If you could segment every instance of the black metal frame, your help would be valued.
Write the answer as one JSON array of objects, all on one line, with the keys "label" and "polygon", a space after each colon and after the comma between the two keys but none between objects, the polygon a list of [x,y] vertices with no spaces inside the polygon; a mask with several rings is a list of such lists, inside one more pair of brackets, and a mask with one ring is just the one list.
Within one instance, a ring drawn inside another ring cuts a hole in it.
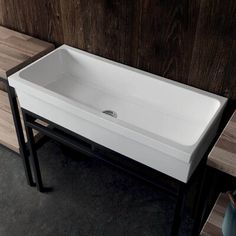
[{"label": "black metal frame", "polygon": [[21,121],[19,108],[18,106],[17,99],[14,88],[13,88],[9,85],[8,80],[0,77],[0,81],[4,82],[6,86],[7,91],[11,109],[15,128],[18,142],[19,146],[19,155],[21,156],[23,163],[26,178],[28,185],[32,186],[36,185],[33,179],[33,177],[30,165],[29,156],[29,152],[27,149],[27,145],[25,139],[22,125]]},{"label": "black metal frame", "polygon": [[[79,135],[44,118],[27,110],[23,109],[22,110],[28,141],[30,154],[37,188],[41,192],[47,191],[43,186],[39,163],[37,153],[37,149],[34,142],[33,129],[61,143],[87,155],[104,161],[120,169],[146,181],[166,191],[170,195],[177,198],[171,235],[178,235],[178,233],[182,217],[186,194],[188,189],[191,184],[201,173],[204,166],[205,160],[203,159],[190,179],[186,184],[171,177],[168,177],[173,184],[173,180],[178,186],[178,190],[165,187],[161,185],[156,177],[156,174],[161,175],[165,175],[153,169],[124,156],[121,159],[116,157],[121,155]],[[46,127],[38,123],[39,120],[44,121],[51,126]],[[105,155],[106,151],[110,154]]]},{"label": "black metal frame", "polygon": [[[37,186],[37,188],[40,192],[47,191],[43,186],[39,162],[37,155],[37,148],[45,142],[43,141],[39,144],[34,142],[33,129],[34,129],[42,133],[46,136],[56,140],[76,150],[85,154],[102,160],[120,169],[146,181],[165,191],[173,197],[177,197],[173,226],[172,227],[172,235],[177,235],[181,221],[186,194],[189,187],[197,177],[201,183],[199,198],[196,205],[197,211],[193,233],[193,235],[198,235],[198,234],[207,211],[204,197],[206,189],[206,182],[209,183],[208,179],[209,175],[209,167],[206,166],[207,156],[204,157],[187,184],[186,184],[171,177],[168,177],[171,181],[177,183],[178,189],[172,189],[164,184],[158,184],[161,175],[166,176],[155,170],[135,161],[123,156],[121,158],[117,158],[120,154],[114,152],[99,145],[54,123],[44,118],[23,109],[22,111],[27,137],[28,143],[26,142],[20,117],[20,113],[14,88],[10,86],[7,80],[0,77],[0,81],[5,81],[12,112],[15,127],[19,145],[20,156],[22,157],[27,183],[31,186]],[[45,127],[36,122],[36,120],[43,120],[51,126]],[[100,152],[105,150],[109,150],[109,157],[104,158],[104,153]],[[35,181],[34,183],[31,167],[32,164]],[[116,161],[120,159],[122,163]],[[158,177],[154,174],[158,173]],[[31,166],[30,164],[30,158],[31,159]],[[110,158],[116,156],[116,158]]]},{"label": "black metal frame", "polygon": [[201,180],[201,184],[199,198],[198,207],[198,211],[196,215],[195,223],[193,229],[196,233],[196,235],[199,235],[201,230],[209,215],[211,210],[215,203],[220,192],[225,192],[231,189],[234,189],[235,187],[236,182],[236,178],[226,173],[212,167],[208,165],[207,164],[204,168],[203,176]]}]

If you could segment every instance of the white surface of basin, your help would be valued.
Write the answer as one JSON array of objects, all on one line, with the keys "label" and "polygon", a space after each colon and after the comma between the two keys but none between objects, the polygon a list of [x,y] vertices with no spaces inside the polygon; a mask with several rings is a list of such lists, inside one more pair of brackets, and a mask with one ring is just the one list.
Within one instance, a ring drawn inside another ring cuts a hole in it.
[{"label": "white surface of basin", "polygon": [[[99,57],[69,46],[64,45],[8,78],[10,85],[15,88],[21,107],[32,112],[104,146],[183,182],[187,182],[215,135],[218,127],[221,115],[227,99],[189,86],[185,85]],[[117,118],[104,113],[105,110],[113,111]]]}]

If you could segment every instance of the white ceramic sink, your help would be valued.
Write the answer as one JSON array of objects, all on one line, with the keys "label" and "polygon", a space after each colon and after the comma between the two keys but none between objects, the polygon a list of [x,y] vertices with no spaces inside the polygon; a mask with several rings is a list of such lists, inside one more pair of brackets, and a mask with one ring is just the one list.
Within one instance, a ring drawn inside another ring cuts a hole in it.
[{"label": "white ceramic sink", "polygon": [[[59,48],[11,76],[9,80],[10,85],[15,88],[21,107],[39,115],[53,122],[85,137],[97,143],[129,157],[150,167],[184,182],[187,182],[216,133],[222,112],[227,100],[226,98],[222,97],[142,71],[105,59],[65,45]],[[108,109],[108,114],[102,113]]]}]

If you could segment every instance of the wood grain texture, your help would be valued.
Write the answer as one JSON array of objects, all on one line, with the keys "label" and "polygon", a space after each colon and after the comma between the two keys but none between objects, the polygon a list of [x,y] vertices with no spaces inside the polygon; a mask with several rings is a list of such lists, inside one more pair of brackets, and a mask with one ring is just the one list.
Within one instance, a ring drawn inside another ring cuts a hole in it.
[{"label": "wood grain texture", "polygon": [[55,37],[58,43],[63,43],[63,34],[61,26],[60,15],[60,1],[56,0],[9,0],[2,0],[2,18],[2,22],[0,24],[17,31],[25,33],[34,37],[49,41],[54,41]]},{"label": "wood grain texture", "polygon": [[0,26],[0,77],[6,79],[10,75],[36,59],[52,50],[55,47],[51,44],[31,37],[14,31],[8,29]]},{"label": "wood grain texture", "polygon": [[[19,146],[17,138],[14,124],[10,106],[7,93],[3,91],[0,91],[0,144],[1,144],[18,153],[19,153]],[[42,138],[42,134],[40,134],[36,131],[34,131],[35,139],[36,141]],[[45,126],[48,124],[42,123],[41,124]],[[25,139],[26,135],[24,130]],[[23,121],[22,119],[22,123],[23,125]]]},{"label": "wood grain texture", "polygon": [[236,100],[236,27],[235,29],[236,21],[236,1],[232,0],[227,1],[213,0],[208,0],[206,1],[202,0],[201,3],[199,18],[194,47],[193,54],[189,76],[189,84],[233,99]]},{"label": "wood grain texture", "polygon": [[140,0],[134,1],[116,0],[112,1],[106,0],[49,0],[0,0],[0,24],[54,43],[58,45],[64,43],[113,60],[126,64],[184,83],[209,91],[226,96],[236,101],[236,57],[235,26],[236,14],[236,1],[232,0],[227,1],[213,0],[187,0],[183,1],[173,0]]},{"label": "wood grain texture", "polygon": [[[86,1],[61,1],[61,15],[64,32],[64,41],[68,44],[85,50],[92,53],[121,62],[130,55],[128,46],[131,40],[127,39],[126,36],[129,29],[129,17],[131,13],[129,5],[130,5],[129,1],[104,1],[106,0],[94,1],[88,0]],[[68,22],[72,22],[71,27],[68,27]]]},{"label": "wood grain texture", "polygon": [[[44,55],[53,49],[54,45],[40,40],[27,35],[10,30],[4,27],[0,26],[0,76],[3,80],[0,81],[0,143],[12,150],[19,153],[19,146],[16,133],[12,115],[7,93],[1,90],[6,90],[5,84],[5,78],[7,81],[7,77],[16,71],[27,65],[31,62]],[[42,136],[35,132],[34,133],[37,140]],[[2,0],[0,6],[2,6]]]},{"label": "wood grain texture", "polygon": [[147,0],[143,2],[141,12],[141,30],[139,42],[139,59],[138,67],[156,74],[159,74],[165,77],[185,83],[188,83],[188,76],[192,54],[192,50],[194,42],[195,31],[197,24],[198,15],[199,13],[200,1],[196,0],[190,1],[180,1],[176,0],[158,1]]},{"label": "wood grain texture", "polygon": [[232,116],[222,133],[216,143],[209,155],[208,158],[207,164],[212,167],[229,174],[236,177],[236,111],[235,111]]},{"label": "wood grain texture", "polygon": [[207,220],[200,234],[200,236],[223,236],[222,231],[222,225],[225,212],[227,206],[229,202],[229,200],[226,194],[222,193],[218,196],[218,198]]},{"label": "wood grain texture", "polygon": [[6,84],[5,82],[1,81],[0,82],[0,90],[7,91]]}]

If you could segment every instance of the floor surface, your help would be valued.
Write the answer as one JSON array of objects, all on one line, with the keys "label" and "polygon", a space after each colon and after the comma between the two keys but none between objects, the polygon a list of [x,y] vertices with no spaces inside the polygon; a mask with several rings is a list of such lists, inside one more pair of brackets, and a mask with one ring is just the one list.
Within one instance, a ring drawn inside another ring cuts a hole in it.
[{"label": "floor surface", "polygon": [[[49,193],[40,193],[34,188],[27,186],[21,160],[17,155],[0,146],[0,236],[59,236],[61,235],[76,236],[165,236],[169,235],[175,204],[175,202],[164,193],[140,180],[110,166],[100,161],[78,155],[78,159],[72,158],[68,155],[64,155],[61,150],[60,145],[55,142],[51,141],[43,146],[39,151],[39,156],[43,179],[46,186],[53,187],[53,191]],[[187,215],[182,228],[182,235],[189,235],[191,224],[191,220]]]}]

